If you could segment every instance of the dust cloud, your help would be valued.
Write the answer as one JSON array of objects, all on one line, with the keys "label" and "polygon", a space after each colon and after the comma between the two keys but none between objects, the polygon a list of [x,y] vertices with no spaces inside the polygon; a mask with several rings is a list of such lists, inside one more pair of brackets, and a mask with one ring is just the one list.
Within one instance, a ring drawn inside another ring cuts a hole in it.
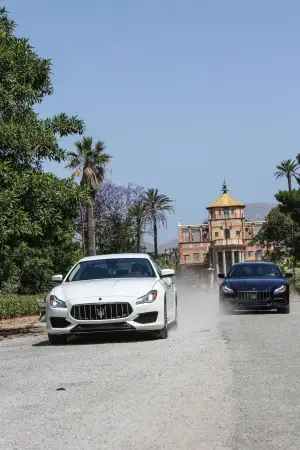
[{"label": "dust cloud", "polygon": [[196,331],[204,327],[208,327],[211,325],[217,325],[220,320],[220,315],[218,301],[218,284],[215,284],[212,288],[205,284],[193,283],[183,278],[176,278],[175,283],[178,296],[178,324],[177,329],[181,332]]}]

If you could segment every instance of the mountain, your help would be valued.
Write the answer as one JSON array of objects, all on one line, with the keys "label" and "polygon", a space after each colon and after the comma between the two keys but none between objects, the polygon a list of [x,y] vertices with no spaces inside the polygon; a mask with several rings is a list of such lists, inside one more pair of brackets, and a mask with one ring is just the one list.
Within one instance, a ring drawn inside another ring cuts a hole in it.
[{"label": "mountain", "polygon": [[275,203],[248,203],[245,208],[245,215],[246,219],[250,221],[261,220],[265,220],[265,218],[271,209],[277,206],[277,204]]}]

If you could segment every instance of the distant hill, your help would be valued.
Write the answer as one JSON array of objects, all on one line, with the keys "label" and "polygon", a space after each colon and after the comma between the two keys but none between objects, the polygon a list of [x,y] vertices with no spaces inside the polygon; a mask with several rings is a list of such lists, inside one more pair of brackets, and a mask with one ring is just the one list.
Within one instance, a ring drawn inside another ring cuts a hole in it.
[{"label": "distant hill", "polygon": [[248,220],[252,221],[259,220],[265,220],[265,218],[269,212],[272,208],[277,206],[277,204],[275,203],[248,203],[245,208],[245,216]]},{"label": "distant hill", "polygon": [[[178,240],[176,239],[174,239],[172,240],[160,245],[158,245],[158,253],[160,254],[165,252],[165,248],[169,249],[170,248],[174,248],[178,247]],[[148,242],[144,242],[144,244],[146,247],[148,252],[153,252],[154,250],[154,246],[153,244]]]}]

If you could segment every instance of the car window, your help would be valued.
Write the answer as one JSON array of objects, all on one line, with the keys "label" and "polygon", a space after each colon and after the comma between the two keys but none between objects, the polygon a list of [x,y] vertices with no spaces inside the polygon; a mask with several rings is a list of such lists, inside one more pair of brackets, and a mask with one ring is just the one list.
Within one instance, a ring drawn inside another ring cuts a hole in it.
[{"label": "car window", "polygon": [[228,278],[255,278],[259,277],[264,278],[269,278],[280,277],[282,276],[281,272],[276,265],[272,264],[254,264],[239,264],[235,266],[230,270],[228,274]]},{"label": "car window", "polygon": [[156,277],[155,273],[151,264],[147,258],[113,258],[109,259],[105,259],[85,261],[79,262],[73,269],[66,280],[67,282],[88,280],[112,278],[134,278],[141,277],[152,278]]}]

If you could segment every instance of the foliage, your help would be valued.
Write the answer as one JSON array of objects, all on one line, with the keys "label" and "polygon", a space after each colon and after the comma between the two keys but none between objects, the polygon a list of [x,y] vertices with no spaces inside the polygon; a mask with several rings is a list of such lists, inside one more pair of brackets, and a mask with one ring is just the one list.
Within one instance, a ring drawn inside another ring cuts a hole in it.
[{"label": "foliage", "polygon": [[280,206],[279,206],[272,209],[266,217],[266,221],[251,243],[252,245],[257,244],[268,249],[265,255],[265,259],[279,262],[285,260],[289,257],[295,256],[300,249],[298,242],[300,235],[300,231],[298,226],[292,219],[290,215],[282,212]]},{"label": "foliage", "polygon": [[[131,183],[126,187],[116,185],[111,181],[107,179],[103,184],[96,197],[94,206],[95,214],[95,227],[97,250],[98,253],[118,253],[136,251],[136,236],[134,224],[130,212],[132,206],[144,196],[144,190],[141,186],[137,186]],[[147,226],[145,223],[145,229],[147,232]]]},{"label": "foliage", "polygon": [[297,170],[300,168],[299,161],[298,162],[294,160],[289,159],[285,161],[283,161],[278,165],[276,167],[277,170],[274,177],[279,178],[286,177],[288,182],[288,190],[291,191],[292,189],[292,178],[298,179],[299,174],[298,176]]},{"label": "foliage", "polygon": [[136,252],[139,253],[141,249],[141,242],[142,236],[144,232],[147,221],[148,212],[144,197],[134,202],[134,204],[130,206],[128,210],[128,214],[132,221],[133,222],[134,234],[136,245]]},{"label": "foliage", "polygon": [[65,150],[61,148],[59,138],[74,133],[83,133],[84,123],[75,116],[69,117],[64,113],[45,119],[41,119],[33,107],[37,104],[41,103],[44,97],[53,94],[51,79],[51,60],[40,58],[34,51],[27,39],[14,36],[15,23],[8,16],[5,8],[0,8],[0,36],[1,40],[0,53],[0,118],[1,122],[0,133],[0,159],[9,161],[14,168],[33,168],[41,170],[41,166],[44,159],[60,161],[64,158]]},{"label": "foliage", "polygon": [[158,189],[149,189],[146,193],[145,201],[147,210],[152,222],[153,229],[154,243],[154,254],[156,259],[158,256],[157,227],[160,225],[158,224],[166,225],[166,212],[174,212],[173,206],[171,205],[172,201],[169,197],[158,193]]},{"label": "foliage", "polygon": [[59,179],[51,174],[43,173],[42,164],[45,159],[49,160],[62,161],[67,153],[61,146],[61,137],[71,134],[84,132],[84,123],[75,116],[69,118],[64,112],[51,118],[41,118],[36,111],[36,105],[40,104],[45,97],[54,93],[51,81],[51,60],[40,58],[29,44],[28,40],[14,36],[15,23],[9,18],[5,9],[0,7],[0,35],[1,39],[0,54],[0,205],[0,291],[19,293],[39,292],[48,286],[50,277],[54,271],[59,270],[65,272],[78,253],[78,245],[73,242],[75,228],[74,221],[78,215],[80,204],[87,201],[86,192],[71,179]]},{"label": "foliage", "polygon": [[45,298],[46,294],[36,296],[32,295],[22,295],[4,294],[0,294],[0,319],[5,319],[30,315],[36,315],[39,313],[36,301],[37,296],[42,299]]},{"label": "foliage", "polygon": [[111,158],[109,154],[105,153],[105,147],[104,142],[100,141],[96,142],[93,148],[93,137],[83,137],[82,141],[78,140],[75,144],[77,152],[70,152],[67,154],[68,162],[67,167],[74,169],[76,169],[73,175],[78,176],[82,171],[81,184],[82,187],[86,187],[89,195],[89,199],[86,210],[87,234],[87,252],[89,256],[96,254],[95,220],[94,217],[94,200],[100,185],[103,182],[104,178],[105,169]]}]

